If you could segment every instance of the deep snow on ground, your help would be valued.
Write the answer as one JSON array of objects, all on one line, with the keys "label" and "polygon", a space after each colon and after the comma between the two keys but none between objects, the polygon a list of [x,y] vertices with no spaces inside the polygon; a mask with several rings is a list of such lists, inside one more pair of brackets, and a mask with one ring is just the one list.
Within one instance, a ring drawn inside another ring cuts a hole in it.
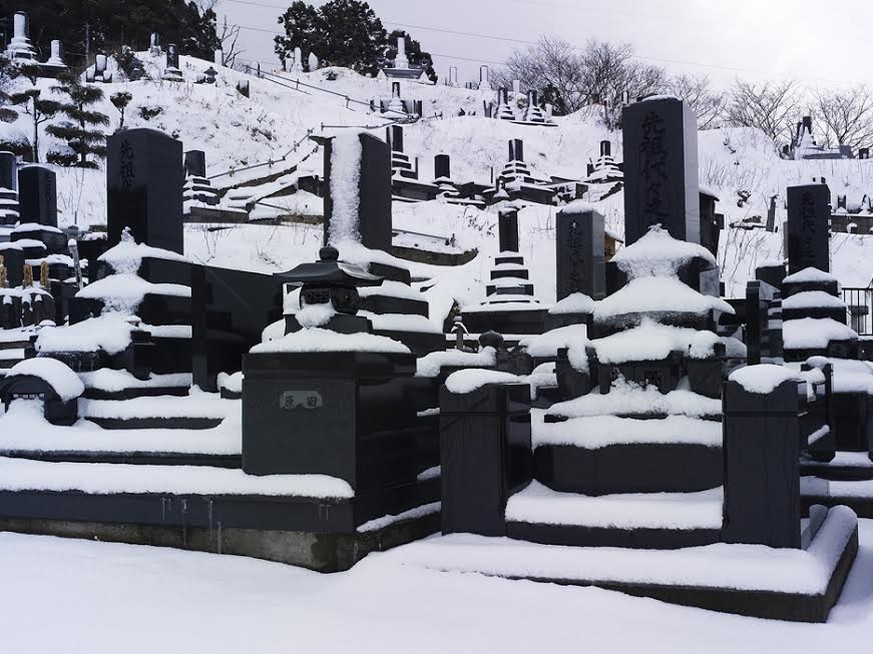
[{"label": "deep snow on ground", "polygon": [[816,625],[760,620],[671,605],[594,588],[577,588],[464,574],[442,573],[401,565],[392,552],[370,555],[349,572],[326,575],[252,559],[135,546],[2,533],[0,537],[0,619],[5,651],[41,653],[206,652],[212,654],[248,652],[435,652],[573,652],[648,653],[854,651],[868,642],[873,629],[873,521],[861,520],[861,547],[844,592],[827,625]]},{"label": "deep snow on ground", "polygon": [[[362,77],[345,69],[323,69],[310,74],[272,73],[260,78],[221,67],[216,85],[198,85],[190,82],[211,63],[183,56],[180,65],[187,81],[183,84],[159,81],[162,57],[142,54],[153,80],[102,85],[107,96],[101,107],[117,128],[119,115],[107,97],[122,89],[134,95],[124,124],[158,128],[182,140],[185,148],[205,150],[209,175],[283,157],[291,164],[309,149],[287,154],[310,130],[337,133],[330,125],[364,126],[385,125],[388,119],[355,102],[390,96],[390,81]],[[509,138],[524,139],[526,160],[535,176],[585,177],[587,161],[597,156],[599,140],[611,139],[614,151],[621,160],[621,133],[610,133],[598,124],[596,110],[590,108],[556,120],[557,127],[525,126],[481,117],[481,102],[495,100],[496,92],[401,82],[401,96],[425,101],[425,119],[405,128],[405,153],[418,160],[422,180],[432,179],[434,154],[449,153],[454,180],[488,183],[506,161]],[[756,216],[766,217],[771,196],[779,194],[777,224],[785,219],[784,200],[786,186],[824,176],[834,196],[847,193],[850,203],[858,202],[873,185],[873,160],[788,161],[778,158],[776,145],[756,129],[727,129],[699,132],[699,184],[719,194],[718,209],[730,224]],[[481,255],[462,269],[438,271],[435,292],[469,305],[483,295],[490,256],[496,253],[497,205],[484,211],[434,201],[417,205],[394,203],[395,227],[440,235],[455,235],[460,248],[477,248]],[[314,259],[321,237],[321,226],[240,226],[216,232],[198,224],[186,227],[186,251],[193,259],[214,265],[272,272]],[[726,229],[722,234],[719,258],[728,296],[739,296],[758,263],[784,257],[783,236],[758,230]],[[554,299],[554,224],[556,207],[529,204],[520,215],[521,245],[539,294],[548,303]],[[60,224],[104,224],[106,220],[105,172],[101,170],[58,169]],[[867,286],[873,279],[873,262],[865,253],[873,236],[836,234],[831,240],[832,268],[844,286]],[[623,233],[623,205],[620,193],[598,204],[610,229]],[[319,212],[321,200],[303,193],[270,201],[309,214]],[[307,159],[300,171],[321,173],[321,154]],[[162,106],[161,115],[146,121],[138,111],[143,106]],[[234,88],[240,79],[251,82],[251,98],[243,98]],[[479,116],[456,116],[460,108],[479,111]],[[738,204],[738,190],[750,193],[749,201]],[[7,129],[29,132],[22,120]],[[54,145],[48,136],[42,140],[43,152]],[[297,87],[296,78],[308,86]],[[372,132],[383,137],[383,128]]]}]

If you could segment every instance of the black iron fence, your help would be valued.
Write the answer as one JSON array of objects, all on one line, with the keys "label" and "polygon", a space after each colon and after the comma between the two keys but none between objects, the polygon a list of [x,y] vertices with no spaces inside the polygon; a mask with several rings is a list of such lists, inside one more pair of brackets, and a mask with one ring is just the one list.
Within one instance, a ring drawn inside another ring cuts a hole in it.
[{"label": "black iron fence", "polygon": [[860,335],[873,335],[873,320],[871,320],[871,308],[873,308],[873,288],[856,288],[842,287],[842,299],[847,304],[850,321],[850,326]]}]

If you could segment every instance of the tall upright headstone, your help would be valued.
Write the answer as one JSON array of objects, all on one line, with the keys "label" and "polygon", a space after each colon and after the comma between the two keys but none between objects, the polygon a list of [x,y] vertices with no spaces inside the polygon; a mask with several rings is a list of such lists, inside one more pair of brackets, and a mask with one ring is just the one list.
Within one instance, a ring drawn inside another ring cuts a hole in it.
[{"label": "tall upright headstone", "polygon": [[[346,239],[359,240],[365,247],[387,251],[391,249],[392,231],[392,183],[389,144],[368,133],[330,138],[324,141],[324,175],[325,185],[324,208],[324,243],[336,245]],[[350,182],[357,176],[357,184],[351,188]]]},{"label": "tall upright headstone", "polygon": [[388,143],[392,152],[403,152],[404,150],[403,129],[401,125],[392,125],[387,128]]},{"label": "tall upright headstone", "polygon": [[31,43],[29,36],[29,18],[26,12],[19,11],[14,13],[13,20],[13,36],[8,45],[8,50],[13,58],[28,59],[35,59],[36,53]]},{"label": "tall upright headstone", "polygon": [[167,49],[166,62],[166,67],[178,69],[179,67],[179,55],[178,50],[176,44],[169,44]]},{"label": "tall upright headstone", "polygon": [[491,85],[489,77],[489,67],[486,65],[480,65],[479,78],[479,84],[478,86],[479,90],[491,90]]},{"label": "tall upright headstone", "polygon": [[108,236],[110,246],[117,244],[124,229],[129,228],[135,240],[156,247],[183,253],[182,195],[183,191],[182,143],[162,132],[147,128],[135,128],[112,134],[107,140],[107,190]]},{"label": "tall upright headstone", "polygon": [[697,156],[697,120],[694,112],[679,99],[661,97],[634,103],[623,109],[625,234],[626,244],[630,245],[647,233],[650,225],[661,224],[674,238],[695,243],[700,243],[699,193]]},{"label": "tall upright headstone", "polygon": [[10,191],[16,191],[17,187],[17,166],[15,153],[4,151],[0,153],[0,188]]},{"label": "tall upright headstone", "polygon": [[789,275],[808,267],[814,267],[824,271],[829,271],[829,238],[830,194],[828,186],[822,183],[789,187],[787,192],[788,216],[786,233]]},{"label": "tall upright headstone", "polygon": [[450,155],[446,154],[439,154],[434,156],[434,179],[451,179],[450,162]]},{"label": "tall upright headstone", "polygon": [[45,65],[60,67],[66,67],[63,58],[63,50],[60,40],[52,40],[50,43],[50,56]]},{"label": "tall upright headstone", "polygon": [[38,165],[29,165],[21,167],[18,171],[19,209],[21,223],[36,223],[53,227],[57,227],[57,204],[56,175],[54,171],[44,166]]},{"label": "tall upright headstone", "polygon": [[500,253],[507,252],[519,252],[518,213],[516,209],[507,209],[499,211],[498,220],[498,227],[499,249]]},{"label": "tall upright headstone", "polygon": [[201,150],[189,150],[184,153],[184,168],[186,176],[206,177],[206,159],[205,152]]},{"label": "tall upright headstone", "polygon": [[574,210],[571,205],[557,213],[556,221],[556,300],[559,301],[571,294],[580,292],[596,300],[601,300],[606,295],[605,268],[605,228],[603,215],[592,209]]},{"label": "tall upright headstone", "polygon": [[409,69],[409,61],[406,54],[406,36],[400,36],[397,40],[397,54],[394,61],[394,68],[399,69]]}]

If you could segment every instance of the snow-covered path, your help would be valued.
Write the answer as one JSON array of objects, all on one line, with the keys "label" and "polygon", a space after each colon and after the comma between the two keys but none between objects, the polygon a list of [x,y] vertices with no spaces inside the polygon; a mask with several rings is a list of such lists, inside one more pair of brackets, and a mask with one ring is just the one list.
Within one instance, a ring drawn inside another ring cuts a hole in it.
[{"label": "snow-covered path", "polygon": [[873,630],[873,521],[865,520],[861,527],[862,548],[840,603],[825,626],[757,620],[664,604],[592,588],[573,588],[489,578],[468,574],[446,574],[400,565],[390,553],[369,557],[349,572],[329,576],[256,560],[145,547],[0,533],[0,629],[4,652],[38,653],[237,652],[439,652],[671,652],[752,652],[849,651],[868,641]]}]

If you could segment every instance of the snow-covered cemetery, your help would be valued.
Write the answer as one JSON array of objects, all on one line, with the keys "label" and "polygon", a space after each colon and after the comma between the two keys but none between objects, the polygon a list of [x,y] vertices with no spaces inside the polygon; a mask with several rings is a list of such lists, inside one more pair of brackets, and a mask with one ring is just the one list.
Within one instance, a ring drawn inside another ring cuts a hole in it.
[{"label": "snow-covered cemetery", "polygon": [[[216,41],[214,12],[203,13],[213,41],[193,41],[140,24],[144,39],[101,43],[95,18],[85,38],[55,29],[37,2],[5,3],[0,57],[0,628],[4,652],[730,652],[867,651],[873,641],[873,314],[873,114],[863,138],[831,138],[835,121],[806,104],[771,120],[787,129],[703,117],[712,107],[666,86],[610,89],[572,105],[564,89],[532,83],[493,63],[434,71],[430,55],[405,33],[388,33],[378,62],[366,70],[321,53],[299,27],[306,16],[367,4],[336,0],[318,10],[298,1],[286,10],[273,64],[240,58],[232,25]],[[734,95],[718,111],[740,111],[753,101]]]}]

